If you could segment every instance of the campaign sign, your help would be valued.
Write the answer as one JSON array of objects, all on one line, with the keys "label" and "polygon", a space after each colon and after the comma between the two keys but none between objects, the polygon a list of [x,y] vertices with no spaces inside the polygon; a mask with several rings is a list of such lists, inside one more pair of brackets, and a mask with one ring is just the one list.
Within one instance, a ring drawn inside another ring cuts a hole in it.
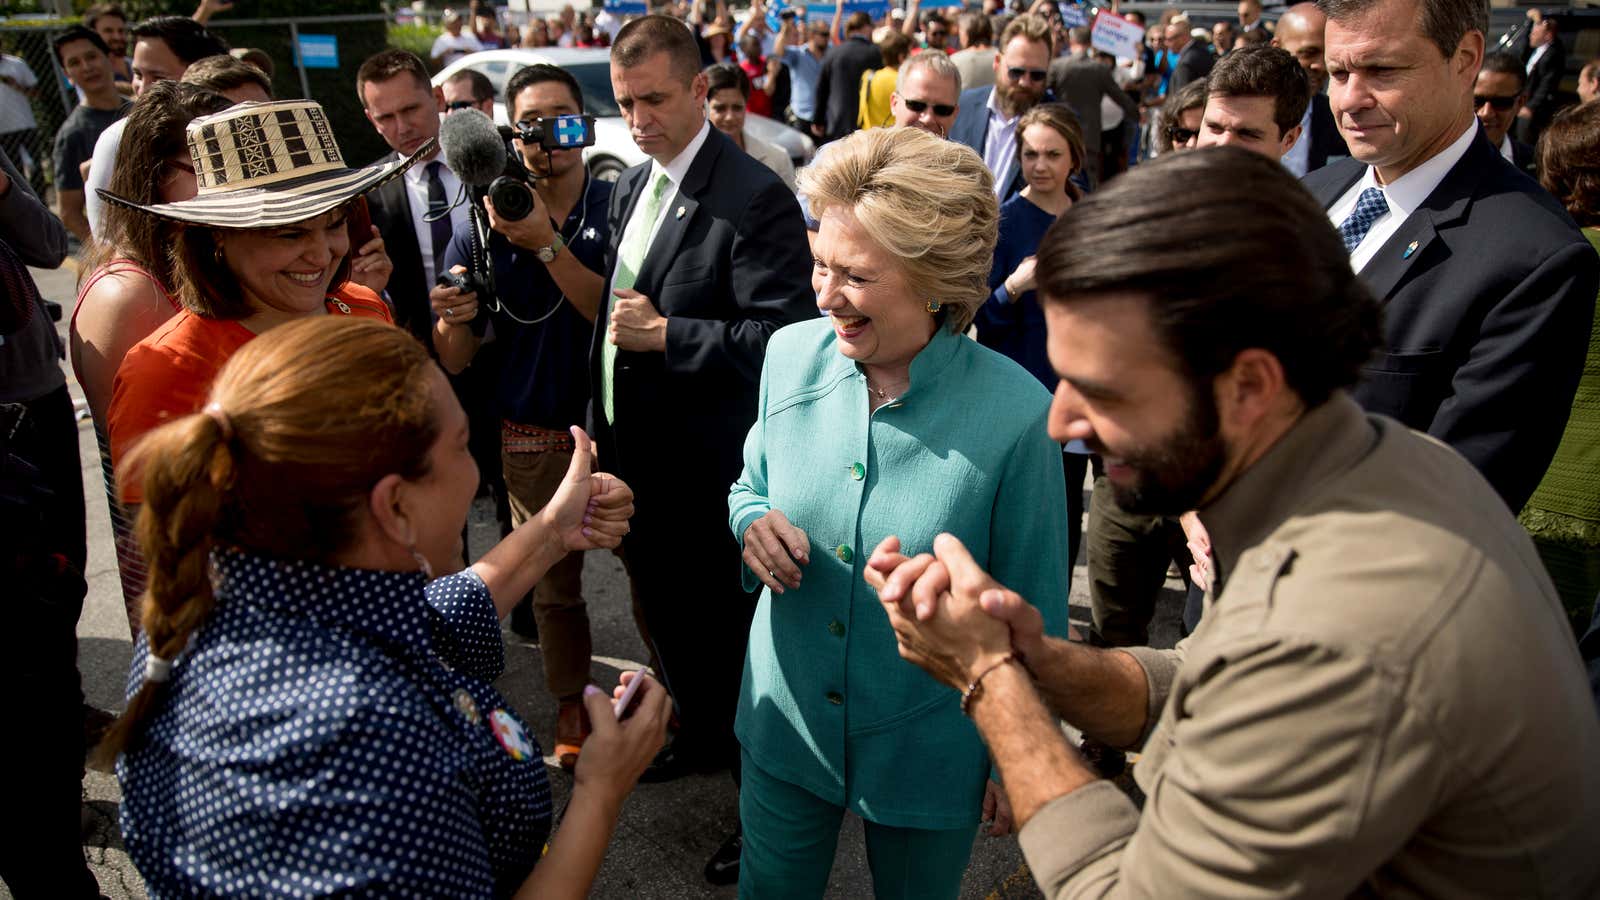
[{"label": "campaign sign", "polygon": [[1057,5],[1064,26],[1068,28],[1089,26],[1089,21],[1086,9],[1075,3],[1067,2],[1062,2]]},{"label": "campaign sign", "polygon": [[1109,53],[1120,58],[1137,58],[1141,53],[1145,34],[1145,30],[1137,23],[1110,12],[1102,10],[1096,16],[1092,30],[1091,45],[1094,49]]},{"label": "campaign sign", "polygon": [[[864,12],[876,22],[886,16],[890,8],[889,0],[846,0],[843,5],[843,17],[847,17],[852,13],[858,11]],[[811,3],[806,6],[807,20],[831,21],[835,11],[835,3]]]},{"label": "campaign sign", "polygon": [[340,68],[336,35],[302,34],[298,36],[296,51],[297,57],[304,68],[333,69]]}]

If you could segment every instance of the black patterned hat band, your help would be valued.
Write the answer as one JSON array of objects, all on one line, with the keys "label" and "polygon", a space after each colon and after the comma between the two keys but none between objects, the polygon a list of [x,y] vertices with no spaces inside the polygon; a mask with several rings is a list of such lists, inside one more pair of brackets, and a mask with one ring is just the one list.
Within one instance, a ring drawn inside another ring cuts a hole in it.
[{"label": "black patterned hat band", "polygon": [[173,203],[140,204],[101,190],[103,200],[183,223],[242,229],[285,226],[316,217],[384,184],[433,151],[436,143],[431,140],[409,157],[352,170],[345,165],[324,111],[317,102],[296,100],[238,104],[221,112],[195,119],[187,128],[187,139],[198,185],[196,198]]}]

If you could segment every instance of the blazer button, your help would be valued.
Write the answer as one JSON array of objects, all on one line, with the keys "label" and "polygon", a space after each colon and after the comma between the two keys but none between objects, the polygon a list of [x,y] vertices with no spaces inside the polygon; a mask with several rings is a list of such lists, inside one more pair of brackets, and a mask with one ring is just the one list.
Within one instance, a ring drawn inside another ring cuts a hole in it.
[{"label": "blazer button", "polygon": [[859,462],[855,462],[850,467],[850,474],[853,480],[861,481],[864,478],[865,468],[863,464]]},{"label": "blazer button", "polygon": [[853,558],[853,552],[849,546],[840,544],[836,549],[836,556],[842,561],[846,563],[851,563]]},{"label": "blazer button", "polygon": [[828,702],[837,706],[843,704],[844,698],[842,694],[836,691],[830,691],[825,695]]},{"label": "blazer button", "polygon": [[845,633],[845,626],[836,619],[827,626],[829,633],[836,637],[842,637]]}]

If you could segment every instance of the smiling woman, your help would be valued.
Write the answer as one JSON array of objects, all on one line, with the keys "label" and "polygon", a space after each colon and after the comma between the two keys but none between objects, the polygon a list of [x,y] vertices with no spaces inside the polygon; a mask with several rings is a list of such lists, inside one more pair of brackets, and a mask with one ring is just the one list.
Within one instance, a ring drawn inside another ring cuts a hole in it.
[{"label": "smiling woman", "polygon": [[[107,418],[112,462],[119,462],[137,439],[163,422],[197,410],[218,370],[234,352],[259,334],[296,319],[318,315],[361,316],[393,321],[388,307],[375,292],[350,282],[351,242],[346,220],[351,202],[403,172],[433,146],[431,141],[410,157],[355,170],[345,167],[321,106],[307,101],[241,104],[190,123],[187,137],[199,193],[191,200],[144,204],[102,191],[106,201],[177,224],[179,230],[171,249],[174,287],[184,309],[128,352],[114,378]],[[121,485],[122,500],[130,505],[142,501],[137,484]]]}]

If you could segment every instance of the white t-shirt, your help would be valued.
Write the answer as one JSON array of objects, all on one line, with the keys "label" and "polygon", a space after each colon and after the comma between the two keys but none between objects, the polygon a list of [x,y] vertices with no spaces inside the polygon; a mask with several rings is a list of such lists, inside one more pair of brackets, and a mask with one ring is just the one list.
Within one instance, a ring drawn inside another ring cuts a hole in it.
[{"label": "white t-shirt", "polygon": [[[37,126],[28,97],[8,84],[0,82],[0,134],[32,129]],[[0,74],[27,89],[35,87],[37,83],[36,76],[22,59],[8,54],[0,55]]]},{"label": "white t-shirt", "polygon": [[483,46],[474,35],[464,30],[458,35],[452,35],[447,32],[440,35],[433,44],[430,54],[433,58],[441,60],[441,65],[446,65],[467,54],[484,50]]},{"label": "white t-shirt", "polygon": [[95,191],[109,188],[115,169],[119,147],[128,120],[126,116],[106,128],[97,140],[91,160],[90,171],[84,182],[85,204],[85,214],[92,233],[101,232],[100,216],[104,205]]}]

